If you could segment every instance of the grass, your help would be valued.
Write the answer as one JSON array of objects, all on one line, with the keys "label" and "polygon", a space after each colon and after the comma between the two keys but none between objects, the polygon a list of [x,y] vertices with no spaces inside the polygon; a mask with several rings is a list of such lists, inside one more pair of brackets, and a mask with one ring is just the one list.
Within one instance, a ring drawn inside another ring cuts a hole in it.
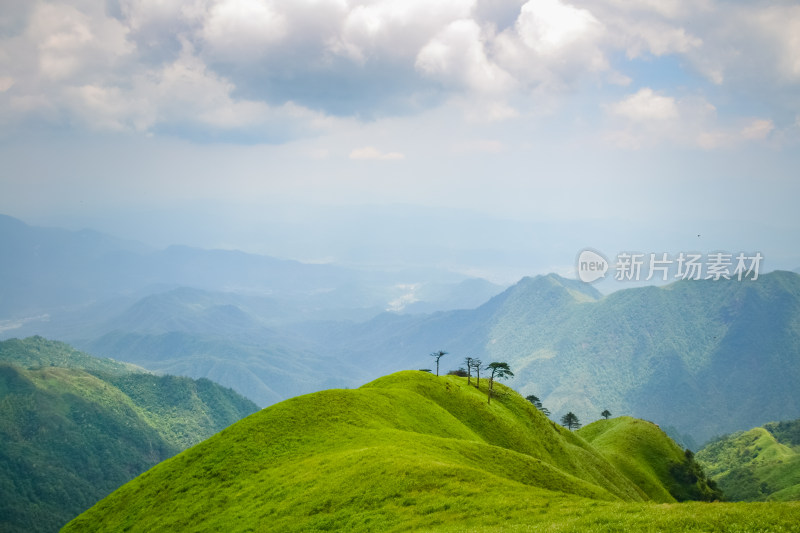
[{"label": "grass", "polygon": [[698,479],[691,482],[676,477],[676,469],[688,461],[683,450],[656,425],[650,422],[629,417],[619,417],[611,420],[599,420],[578,430],[579,434],[599,450],[615,466],[642,489],[651,500],[662,503],[672,503],[685,498],[686,494],[691,492]]},{"label": "grass", "polygon": [[499,393],[489,406],[484,390],[468,386],[465,378],[436,376],[411,371],[389,375],[355,390],[331,390],[293,398],[249,416],[206,441],[147,471],[67,525],[63,531],[420,531],[658,531],[798,531],[800,504],[659,504],[648,502],[646,492],[583,438],[552,423],[516,393],[496,383]]}]

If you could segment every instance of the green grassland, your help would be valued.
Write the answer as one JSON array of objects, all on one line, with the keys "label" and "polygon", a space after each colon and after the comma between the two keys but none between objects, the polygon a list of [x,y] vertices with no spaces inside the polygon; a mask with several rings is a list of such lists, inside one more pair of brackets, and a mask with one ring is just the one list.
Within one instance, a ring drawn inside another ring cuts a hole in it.
[{"label": "green grassland", "polygon": [[741,501],[781,501],[800,500],[800,420],[789,422],[772,423],[743,432],[735,433],[718,439],[704,447],[697,455],[698,459],[717,482],[730,500]]},{"label": "green grassland", "polygon": [[589,442],[615,466],[645,491],[649,498],[656,502],[667,503],[690,500],[707,501],[719,500],[722,496],[715,488],[715,483],[709,483],[702,469],[693,459],[692,453],[683,450],[656,425],[650,422],[629,417],[620,417],[610,420],[599,420],[578,430],[578,434]]},{"label": "green grassland", "polygon": [[[484,379],[479,390],[457,376],[437,377],[423,372],[405,371],[381,378],[355,390],[331,390],[293,398],[254,414],[132,480],[67,525],[63,531],[356,531],[800,531],[800,504],[656,503],[673,500],[670,484],[682,484],[661,467],[682,459],[680,450],[660,432],[629,419],[588,426],[581,436],[554,424],[514,391],[496,383],[498,393],[488,405]],[[641,442],[624,468],[615,465],[614,452],[625,453],[626,434]],[[667,461],[657,456],[664,447],[670,451]]]}]

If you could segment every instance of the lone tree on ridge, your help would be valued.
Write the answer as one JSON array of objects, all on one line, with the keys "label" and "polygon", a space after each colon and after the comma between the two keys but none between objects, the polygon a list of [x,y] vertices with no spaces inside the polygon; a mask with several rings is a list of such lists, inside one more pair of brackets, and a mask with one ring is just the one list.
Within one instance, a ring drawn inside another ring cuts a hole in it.
[{"label": "lone tree on ridge", "polygon": [[562,417],[561,422],[562,425],[567,427],[569,430],[576,429],[581,427],[578,417],[572,412],[568,412],[567,414]]},{"label": "lone tree on ridge", "polygon": [[479,358],[476,358],[472,359],[472,367],[476,372],[476,386],[479,390],[480,382],[480,373],[482,362]]},{"label": "lone tree on ridge", "polygon": [[471,373],[474,359],[471,357],[467,356],[465,359],[466,371],[467,369],[468,385],[472,384],[471,383]]},{"label": "lone tree on ridge", "polygon": [[491,371],[489,382],[488,398],[487,403],[491,403],[491,398],[493,394],[493,385],[495,378],[500,379],[504,379],[508,377],[513,377],[514,375],[507,363],[503,362],[492,362],[484,369]]},{"label": "lone tree on ridge", "polygon": [[609,410],[605,409],[601,414],[604,418],[604,419],[608,419],[612,414]]},{"label": "lone tree on ridge", "polygon": [[448,352],[447,352],[440,350],[438,352],[434,352],[430,354],[430,356],[435,358],[436,366],[436,375],[439,376],[439,361],[445,354],[446,356]]},{"label": "lone tree on ridge", "polygon": [[550,411],[545,407],[542,404],[540,400],[537,396],[533,395],[529,395],[525,398],[531,403],[541,412],[546,416],[550,416]]}]

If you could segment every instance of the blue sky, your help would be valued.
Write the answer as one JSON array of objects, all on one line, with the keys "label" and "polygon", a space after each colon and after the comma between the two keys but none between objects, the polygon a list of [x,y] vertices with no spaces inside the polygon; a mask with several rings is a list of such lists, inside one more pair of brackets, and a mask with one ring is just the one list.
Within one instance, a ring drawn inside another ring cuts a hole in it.
[{"label": "blue sky", "polygon": [[127,0],[47,2],[4,2],[0,16],[0,211],[32,223],[94,228],[161,246],[175,242],[350,264],[440,266],[504,281],[546,271],[568,273],[580,248],[590,247],[606,252],[761,251],[767,268],[800,268],[798,199],[800,191],[800,4],[793,2],[725,2],[710,0],[481,1],[213,0]]}]

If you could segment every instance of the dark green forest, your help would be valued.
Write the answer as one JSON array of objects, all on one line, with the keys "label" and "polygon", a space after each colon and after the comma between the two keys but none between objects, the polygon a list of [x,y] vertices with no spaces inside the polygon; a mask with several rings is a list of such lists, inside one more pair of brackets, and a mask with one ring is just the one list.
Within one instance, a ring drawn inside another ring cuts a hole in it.
[{"label": "dark green forest", "polygon": [[0,530],[12,532],[56,531],[66,522],[118,487],[156,464],[201,441],[256,410],[255,405],[229,389],[225,389],[209,381],[170,376],[159,376],[126,364],[91,357],[64,344],[36,337],[0,342]]}]

